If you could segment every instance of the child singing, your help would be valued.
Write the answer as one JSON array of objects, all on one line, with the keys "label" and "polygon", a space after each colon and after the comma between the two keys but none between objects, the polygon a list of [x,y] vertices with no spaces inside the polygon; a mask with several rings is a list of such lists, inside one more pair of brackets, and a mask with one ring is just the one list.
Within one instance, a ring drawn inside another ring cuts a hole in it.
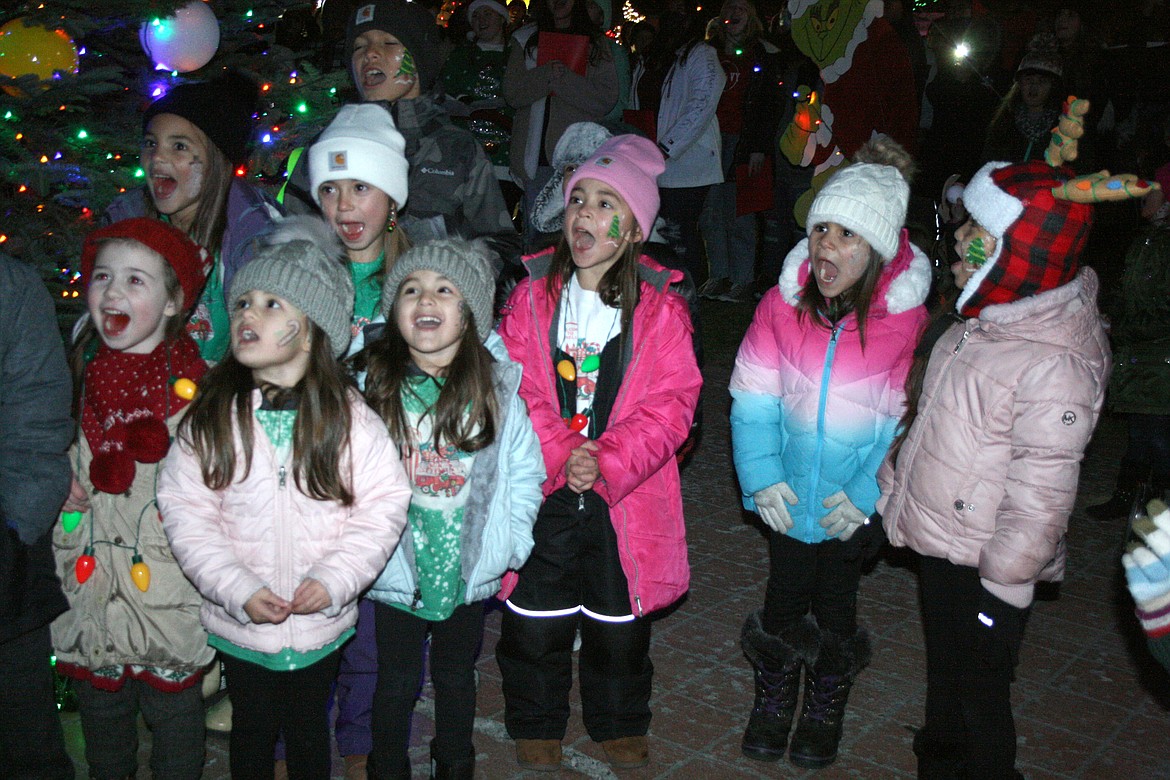
[{"label": "child singing", "polygon": [[190,393],[207,368],[194,341],[184,331],[185,319],[204,284],[211,265],[209,254],[177,229],[157,220],[135,217],[90,233],[82,248],[81,269],[89,318],[80,330],[72,357],[80,435],[69,456],[74,465],[73,487],[53,539],[59,577],[71,608],[51,626],[59,673],[75,680],[89,772],[95,777],[127,777],[137,772],[138,714],[154,732],[150,762],[154,776],[195,779],[201,775],[204,757],[204,720],[200,681],[214,654],[199,621],[199,595],[175,562],[156,508],[156,482],[171,435],[188,406]]},{"label": "child singing", "polygon": [[231,772],[238,777],[272,776],[276,738],[284,733],[290,777],[328,778],[331,762],[326,703],[337,672],[341,645],[353,634],[359,594],[383,568],[403,529],[410,488],[384,425],[349,384],[337,360],[349,343],[354,289],[332,230],[318,218],[299,217],[282,223],[232,283],[231,354],[207,376],[180,434],[174,459],[160,481],[159,495],[166,529],[177,559],[203,596],[202,619],[230,677],[234,712],[230,744]]},{"label": "child singing", "polygon": [[[435,691],[435,737],[430,747],[436,777],[472,778],[475,762],[472,734],[476,706],[475,661],[483,637],[484,601],[497,593],[505,571],[519,568],[528,557],[544,474],[539,443],[518,392],[522,368],[508,358],[491,326],[495,277],[489,251],[482,241],[440,240],[409,250],[387,275],[382,306],[388,325],[368,347],[367,400],[384,418],[403,455],[413,494],[404,540],[367,596],[375,602],[378,663],[372,762],[378,777],[409,777],[410,718],[423,668],[426,636],[430,634],[430,669]],[[500,352],[498,360],[485,344],[485,339]]]},{"label": "child singing", "polygon": [[659,206],[656,178],[664,168],[663,156],[649,140],[628,135],[611,138],[573,174],[567,185],[563,235],[557,247],[526,259],[530,276],[511,295],[499,330],[511,356],[525,367],[521,387],[541,443],[545,465],[544,500],[534,528],[535,550],[517,578],[505,579],[506,604],[497,654],[503,677],[507,727],[522,767],[549,771],[558,768],[569,711],[574,636],[581,630],[580,676],[584,726],[614,767],[627,768],[647,764],[652,666],[649,656],[652,615],[686,593],[689,577],[679,474],[674,454],[688,434],[702,384],[691,342],[691,325],[686,301],[667,287],[682,275],[662,267],[640,252]]}]

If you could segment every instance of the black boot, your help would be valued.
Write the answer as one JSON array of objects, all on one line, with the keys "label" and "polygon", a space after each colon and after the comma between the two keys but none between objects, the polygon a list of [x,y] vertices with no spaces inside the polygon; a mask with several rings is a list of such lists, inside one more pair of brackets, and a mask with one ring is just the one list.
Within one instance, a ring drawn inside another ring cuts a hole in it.
[{"label": "black boot", "polygon": [[967,748],[961,744],[953,744],[931,739],[924,729],[918,731],[913,741],[913,751],[917,758],[917,780],[962,780],[964,758]]},{"label": "black boot", "polygon": [[1144,490],[1146,473],[1147,469],[1136,468],[1123,461],[1114,492],[1106,502],[1088,507],[1084,510],[1088,516],[1099,521],[1119,520],[1129,516],[1135,499],[1139,498],[1138,494],[1139,490]]},{"label": "black boot", "polygon": [[431,779],[436,780],[473,780],[476,760],[474,749],[467,758],[455,762],[444,762],[434,758],[434,744],[432,740],[431,744],[432,760],[432,766]]},{"label": "black boot", "polygon": [[809,669],[806,675],[802,712],[792,740],[789,757],[792,764],[805,768],[817,768],[827,766],[835,760],[842,733],[845,710],[850,690],[857,674],[868,664],[870,657],[870,646],[867,633],[860,628],[853,636],[843,641],[828,632],[822,632],[822,642],[817,660]]},{"label": "black boot", "polygon": [[819,632],[811,618],[807,618],[776,635],[766,634],[761,623],[760,612],[750,614],[743,628],[741,640],[744,651],[753,666],[755,681],[755,701],[742,742],[742,751],[745,756],[759,761],[778,761],[784,757],[797,703],[801,666],[819,646]]}]

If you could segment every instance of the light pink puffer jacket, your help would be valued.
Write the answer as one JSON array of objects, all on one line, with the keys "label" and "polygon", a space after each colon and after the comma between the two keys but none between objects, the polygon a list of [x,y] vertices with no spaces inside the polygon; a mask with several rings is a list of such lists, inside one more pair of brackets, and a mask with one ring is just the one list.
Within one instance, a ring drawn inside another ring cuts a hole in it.
[{"label": "light pink puffer jacket", "polygon": [[1000,598],[1021,607],[1031,602],[1035,581],[1063,578],[1067,524],[1076,494],[1080,462],[1101,410],[1110,367],[1110,352],[1096,305],[1098,282],[1094,271],[1086,268],[1070,283],[1039,295],[984,309],[979,318],[953,325],[937,342],[930,357],[917,417],[898,455],[896,471],[887,460],[878,476],[883,495],[878,503],[891,543],[960,565],[977,567],[985,587]]},{"label": "light pink puffer jacket", "polygon": [[[311,499],[297,489],[292,472],[292,455],[286,464],[277,461],[275,448],[255,421],[251,467],[245,478],[238,454],[236,480],[229,488],[213,492],[204,484],[197,455],[179,439],[173,445],[159,480],[157,493],[164,529],[181,567],[203,596],[202,621],[208,631],[242,647],[272,654],[286,648],[304,652],[324,647],[357,622],[356,598],[380,573],[398,542],[405,524],[411,491],[397,451],[384,424],[354,391],[351,395],[350,457],[341,457],[342,469],[352,466],[351,486],[355,499],[351,506]],[[253,624],[243,607],[262,586],[290,601],[298,585],[306,578],[316,579],[326,588],[333,602],[325,610],[307,615],[294,614],[280,624]],[[254,390],[253,409],[260,405],[260,391]],[[236,432],[237,454],[243,448]]]}]

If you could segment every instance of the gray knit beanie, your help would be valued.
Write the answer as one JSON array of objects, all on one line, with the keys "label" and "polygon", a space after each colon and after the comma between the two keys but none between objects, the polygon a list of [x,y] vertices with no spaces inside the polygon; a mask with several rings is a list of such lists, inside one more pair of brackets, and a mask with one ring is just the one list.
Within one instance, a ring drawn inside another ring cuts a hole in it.
[{"label": "gray knit beanie", "polygon": [[491,249],[484,240],[442,239],[415,246],[398,258],[384,279],[381,305],[382,312],[388,321],[401,284],[410,273],[419,270],[430,270],[448,278],[463,297],[474,318],[478,335],[483,340],[487,338],[493,327],[493,306],[496,278]]},{"label": "gray knit beanie", "polygon": [[251,260],[235,274],[230,287],[230,300],[234,300],[251,290],[259,290],[282,297],[301,310],[328,335],[334,356],[339,357],[347,350],[352,334],[351,328],[355,292],[350,272],[345,262],[344,249],[332,228],[322,218],[300,214],[278,221],[270,233],[260,239],[261,244]]},{"label": "gray knit beanie", "polygon": [[900,234],[905,222],[909,198],[909,184],[894,166],[871,163],[855,163],[835,173],[817,195],[808,214],[806,225],[810,228],[819,223],[834,222],[863,237],[887,263],[896,256],[900,241]]},{"label": "gray knit beanie", "polygon": [[563,226],[565,200],[563,191],[565,166],[572,164],[579,165],[587,161],[601,145],[613,135],[607,128],[592,122],[578,122],[569,125],[562,134],[556,145],[551,162],[553,173],[535,199],[531,221],[534,227],[540,232],[549,233],[560,231]]}]

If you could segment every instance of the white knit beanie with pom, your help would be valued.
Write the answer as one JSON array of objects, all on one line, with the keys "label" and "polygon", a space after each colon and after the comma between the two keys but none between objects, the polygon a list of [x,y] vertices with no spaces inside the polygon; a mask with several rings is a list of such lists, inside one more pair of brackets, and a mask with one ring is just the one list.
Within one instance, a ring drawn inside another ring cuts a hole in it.
[{"label": "white knit beanie with pom", "polygon": [[871,163],[855,163],[837,172],[819,192],[809,212],[806,223],[810,228],[818,223],[833,222],[861,236],[888,262],[896,256],[907,212],[910,191],[908,183],[894,166]]}]

